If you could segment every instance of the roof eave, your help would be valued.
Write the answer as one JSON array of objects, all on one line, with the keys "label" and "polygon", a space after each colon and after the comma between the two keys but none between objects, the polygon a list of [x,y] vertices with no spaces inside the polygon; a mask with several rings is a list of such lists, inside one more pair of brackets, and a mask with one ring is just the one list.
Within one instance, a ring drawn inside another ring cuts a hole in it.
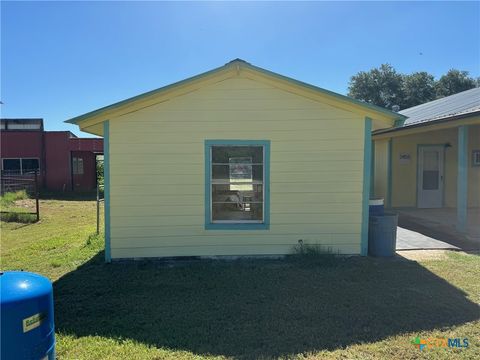
[{"label": "roof eave", "polygon": [[407,119],[407,116],[389,110],[384,108],[361,101],[332,91],[309,84],[277,73],[252,65],[247,63],[246,66],[255,70],[266,74],[269,76],[281,79],[302,87],[308,88],[315,91],[319,92],[325,95],[333,97],[341,101],[347,102],[358,106],[365,107],[372,111],[388,116],[392,118],[392,120],[403,120]]},{"label": "roof eave", "polygon": [[65,123],[79,125],[79,122],[104,114],[106,119],[108,116],[108,112],[127,105],[136,101],[148,98],[148,97],[160,94],[197,80],[237,67],[244,67],[264,74],[271,77],[286,81],[295,85],[309,89],[340,101],[364,108],[390,118],[394,121],[407,119],[406,116],[375,105],[369,104],[356,99],[300,81],[274,72],[252,65],[242,60],[234,60],[222,66],[200,74],[163,87],[140,94],[90,112],[78,116],[65,121]]},{"label": "roof eave", "polygon": [[188,83],[216,73],[226,68],[226,66],[222,66],[200,74],[165,86],[128,98],[112,104],[84,114],[78,116],[64,121],[66,123],[78,125],[79,122],[88,118],[94,117],[128,104],[133,102],[139,100],[158,94]]},{"label": "roof eave", "polygon": [[476,110],[478,111],[471,112],[464,114],[454,115],[429,121],[421,122],[414,124],[401,127],[392,128],[388,129],[381,129],[373,132],[373,135],[383,135],[389,133],[395,133],[407,130],[431,126],[447,122],[463,119],[474,116],[480,115],[480,110]]}]

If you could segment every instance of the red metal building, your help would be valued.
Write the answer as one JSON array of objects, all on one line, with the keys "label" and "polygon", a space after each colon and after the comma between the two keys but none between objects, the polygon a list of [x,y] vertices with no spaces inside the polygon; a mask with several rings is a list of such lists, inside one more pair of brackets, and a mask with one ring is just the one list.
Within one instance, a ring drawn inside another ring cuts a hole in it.
[{"label": "red metal building", "polygon": [[93,138],[79,138],[69,131],[43,131],[43,119],[0,119],[1,147],[0,158],[2,174],[25,174],[34,170],[39,170],[41,188],[56,191],[87,191],[96,188],[96,165],[97,155],[103,154],[103,139]]}]

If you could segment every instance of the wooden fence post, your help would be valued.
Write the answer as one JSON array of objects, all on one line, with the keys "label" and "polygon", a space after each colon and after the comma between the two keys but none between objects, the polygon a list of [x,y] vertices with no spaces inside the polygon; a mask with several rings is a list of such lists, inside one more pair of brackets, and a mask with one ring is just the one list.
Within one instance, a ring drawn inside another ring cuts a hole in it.
[{"label": "wooden fence post", "polygon": [[99,184],[97,180],[97,184],[96,201],[96,208],[97,212],[96,225],[96,234],[99,235],[99,217],[100,209],[99,202],[100,204],[99,191]]},{"label": "wooden fence post", "polygon": [[34,176],[35,182],[35,190],[36,208],[36,221],[38,222],[40,218],[39,205],[39,198],[38,179],[38,171],[35,171],[35,178]]}]

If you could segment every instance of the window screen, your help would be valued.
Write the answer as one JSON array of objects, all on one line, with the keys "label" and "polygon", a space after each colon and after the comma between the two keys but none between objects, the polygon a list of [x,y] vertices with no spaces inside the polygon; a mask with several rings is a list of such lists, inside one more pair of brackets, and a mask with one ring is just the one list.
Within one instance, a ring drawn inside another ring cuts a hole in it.
[{"label": "window screen", "polygon": [[34,172],[38,170],[39,168],[39,160],[35,158],[26,158],[22,159],[22,174]]},{"label": "window screen", "polygon": [[3,171],[8,174],[9,173],[21,174],[21,168],[20,159],[3,159]]},{"label": "window screen", "polygon": [[423,190],[435,190],[439,189],[439,152],[435,150],[436,151],[424,151],[423,154]]},{"label": "window screen", "polygon": [[264,146],[211,146],[211,174],[210,185],[211,207],[211,222],[263,222],[264,218],[263,214],[264,204]]},{"label": "window screen", "polygon": [[72,170],[74,175],[80,175],[84,174],[84,169],[83,158],[79,157],[73,157],[72,160]]}]

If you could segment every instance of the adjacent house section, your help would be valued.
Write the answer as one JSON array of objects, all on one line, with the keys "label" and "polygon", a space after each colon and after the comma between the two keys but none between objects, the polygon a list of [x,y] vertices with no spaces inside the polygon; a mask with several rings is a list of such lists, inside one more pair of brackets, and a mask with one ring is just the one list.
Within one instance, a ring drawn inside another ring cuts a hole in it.
[{"label": "adjacent house section", "polygon": [[322,245],[325,250],[347,254],[367,254],[368,209],[372,129],[388,128],[404,116],[258,68],[241,60],[235,60],[219,68],[183,81],[83,115],[69,121],[79,125],[80,129],[105,137],[105,220],[106,260],[125,258],[232,255],[268,255],[289,254],[298,243]]},{"label": "adjacent house section", "polygon": [[387,205],[422,218],[438,219],[439,225],[451,224],[460,232],[472,238],[480,238],[480,88],[476,88],[401,111],[408,118],[402,125],[392,129],[374,131],[374,161],[375,165],[374,196],[385,198]]},{"label": "adjacent house section", "polygon": [[2,175],[26,176],[38,170],[39,178],[39,183],[42,188],[54,191],[87,191],[96,188],[96,159],[98,155],[103,153],[103,139],[95,138],[79,138],[69,131],[43,131],[43,119],[1,119],[1,149],[0,158]]}]

